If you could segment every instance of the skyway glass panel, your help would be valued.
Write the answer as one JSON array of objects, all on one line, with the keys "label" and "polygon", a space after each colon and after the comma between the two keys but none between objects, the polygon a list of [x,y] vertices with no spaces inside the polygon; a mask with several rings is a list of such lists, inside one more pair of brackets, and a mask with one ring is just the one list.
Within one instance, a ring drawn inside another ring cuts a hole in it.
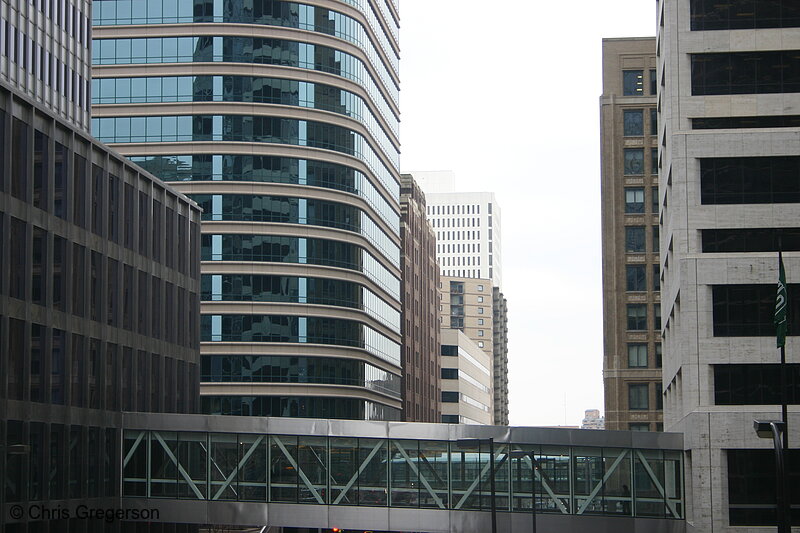
[{"label": "skyway glass panel", "polygon": [[632,516],[682,520],[684,511],[682,453],[678,450],[667,450],[508,443],[476,439],[460,441],[319,436],[125,430],[123,452],[123,496],[201,500],[248,501],[487,511],[491,508],[491,470],[494,461],[496,505],[499,511],[529,513],[535,504],[536,512],[569,515]]}]

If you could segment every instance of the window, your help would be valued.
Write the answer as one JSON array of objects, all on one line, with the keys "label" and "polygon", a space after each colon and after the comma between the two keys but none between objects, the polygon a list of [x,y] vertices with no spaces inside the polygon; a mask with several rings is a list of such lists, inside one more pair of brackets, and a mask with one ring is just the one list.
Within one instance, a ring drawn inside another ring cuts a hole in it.
[{"label": "window", "polygon": [[[715,405],[779,405],[781,401],[781,392],[779,387],[781,372],[781,364],[755,364],[724,364],[714,365],[714,395]],[[800,404],[800,364],[790,364],[786,364],[786,376],[787,404],[794,405]]]},{"label": "window", "polygon": [[480,348],[484,348],[484,342],[479,340],[478,345]]},{"label": "window", "polygon": [[777,156],[773,157],[752,157],[706,158],[700,160],[701,192],[701,203],[710,205],[720,204],[800,203],[800,156]]},{"label": "window", "polygon": [[643,124],[643,110],[640,109],[623,110],[623,132],[624,136],[642,136],[644,131]]},{"label": "window", "polygon": [[702,251],[708,253],[753,252],[778,252],[780,239],[783,251],[800,251],[800,228],[744,228],[742,229],[730,229],[702,230]]},{"label": "window", "polygon": [[459,393],[455,391],[441,391],[441,401],[444,403],[458,403],[459,399]]},{"label": "window", "polygon": [[629,410],[645,410],[649,409],[649,383],[631,383],[628,385],[629,399]]},{"label": "window", "polygon": [[483,303],[484,299],[483,296],[478,296],[477,299],[478,303]]},{"label": "window", "polygon": [[623,70],[623,96],[638,96],[643,95],[643,85],[644,83],[642,70]]},{"label": "window", "polygon": [[646,282],[645,265],[626,265],[626,291],[642,291],[646,290]]},{"label": "window", "polygon": [[625,246],[626,252],[632,253],[645,252],[645,230],[644,226],[629,226],[625,228]]},{"label": "window", "polygon": [[646,304],[627,304],[627,330],[647,330],[647,309]]},{"label": "window", "polygon": [[741,1],[697,0],[691,0],[690,6],[691,20],[691,31],[767,28],[781,28],[800,27],[800,6],[796,2],[766,1],[756,2],[752,0]]},{"label": "window", "polygon": [[625,213],[644,213],[644,188],[625,188]]},{"label": "window", "polygon": [[658,254],[660,250],[660,239],[659,226],[655,224],[652,228],[652,244],[653,248],[652,249],[654,254]]},{"label": "window", "polygon": [[484,335],[484,330],[478,330],[478,335],[479,337],[483,337]]},{"label": "window", "polygon": [[646,432],[650,431],[650,428],[649,423],[629,423],[629,430],[632,431]]},{"label": "window", "polygon": [[781,128],[796,127],[800,126],[800,115],[763,115],[761,116],[712,117],[704,118],[691,118],[692,129],[730,129],[753,128]]},{"label": "window", "polygon": [[651,148],[651,174],[655,176],[659,174],[658,150],[657,148]]},{"label": "window", "polygon": [[765,94],[800,92],[800,67],[797,50],[714,53],[690,54],[692,95]]},{"label": "window", "polygon": [[[725,451],[727,455],[729,516],[731,526],[776,526],[776,481],[775,452],[771,449],[730,449]],[[800,478],[800,450],[791,449],[786,452],[785,463],[790,486],[794,489],[797,485],[794,480]],[[791,490],[792,508],[800,502],[797,490]]]},{"label": "window", "polygon": [[662,366],[662,344],[660,343],[656,343],[655,346],[655,360],[656,368],[661,368]]},{"label": "window", "polygon": [[657,108],[650,108],[650,135],[654,136],[658,135],[658,131],[657,114],[658,116]]},{"label": "window", "polygon": [[479,318],[478,321],[478,325],[484,325],[484,320],[483,318]]},{"label": "window", "polygon": [[480,314],[484,314],[484,308],[482,307],[478,307],[478,313]]},{"label": "window", "polygon": [[659,188],[654,186],[651,190],[652,213],[658,216],[659,212],[659,208],[660,204],[659,197]]},{"label": "window", "polygon": [[483,285],[479,285],[478,284],[477,289],[479,292],[483,292],[484,291],[484,287]]},{"label": "window", "polygon": [[[713,315],[713,336],[723,337],[740,336],[774,336],[775,330],[773,322],[775,299],[775,284],[746,284],[741,285],[712,285]],[[793,335],[800,331],[800,284],[789,284],[787,288],[788,296],[789,333]]]},{"label": "window", "polygon": [[458,369],[454,368],[441,368],[441,378],[444,379],[458,379]]},{"label": "window", "polygon": [[647,368],[648,366],[647,344],[628,344],[628,364],[629,368]]},{"label": "window", "polygon": [[641,148],[624,148],[624,175],[640,175],[644,173],[644,150]]},{"label": "window", "polygon": [[661,265],[657,264],[652,265],[653,285],[653,291],[660,291],[660,266]]},{"label": "window", "polygon": [[649,70],[649,75],[650,95],[657,95],[657,72],[654,68]]},{"label": "window", "polygon": [[654,316],[654,328],[657,332],[661,330],[661,312],[660,303],[653,304]]}]

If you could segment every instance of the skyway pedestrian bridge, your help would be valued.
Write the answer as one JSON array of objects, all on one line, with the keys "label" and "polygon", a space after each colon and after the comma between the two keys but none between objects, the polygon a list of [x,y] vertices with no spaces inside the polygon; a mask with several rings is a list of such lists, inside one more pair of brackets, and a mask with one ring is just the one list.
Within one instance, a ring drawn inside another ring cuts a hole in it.
[{"label": "skyway pedestrian bridge", "polygon": [[681,434],[543,428],[189,415],[158,415],[125,413],[121,471],[123,506],[129,509],[159,509],[160,521],[239,526],[282,526],[406,532],[491,532],[493,458],[497,531],[576,531],[681,533],[685,530]]}]

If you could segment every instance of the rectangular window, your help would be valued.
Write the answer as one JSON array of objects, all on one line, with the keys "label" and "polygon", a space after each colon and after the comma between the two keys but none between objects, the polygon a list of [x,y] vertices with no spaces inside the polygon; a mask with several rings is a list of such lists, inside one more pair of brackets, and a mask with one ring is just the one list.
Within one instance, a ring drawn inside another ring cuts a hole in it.
[{"label": "rectangular window", "polygon": [[644,150],[641,148],[625,148],[623,152],[624,158],[624,168],[623,166],[624,175],[643,175],[645,166],[644,163]]},{"label": "rectangular window", "polygon": [[[776,477],[775,452],[771,449],[729,449],[724,451],[727,455],[729,515],[730,526],[775,526],[777,522],[776,513]],[[794,510],[800,503],[800,491],[796,490],[800,476],[800,449],[791,449],[786,451],[785,462],[790,489],[791,505]]]},{"label": "rectangular window", "polygon": [[623,70],[623,96],[640,96],[644,94],[644,78],[643,70]]},{"label": "rectangular window", "polygon": [[43,352],[45,345],[45,341],[46,327],[38,324],[31,324],[30,368],[30,400],[38,402],[44,401],[43,394]]},{"label": "rectangular window", "polygon": [[120,183],[118,178],[112,174],[109,174],[108,179],[108,238],[119,245],[119,229],[120,207]]},{"label": "rectangular window", "polygon": [[659,264],[652,265],[653,285],[653,291],[660,291],[660,268]]},{"label": "rectangular window", "polygon": [[629,368],[644,368],[648,367],[648,363],[647,344],[627,344],[628,352],[628,364]]},{"label": "rectangular window", "polygon": [[646,291],[646,280],[645,265],[626,265],[626,291]]},{"label": "rectangular window", "polygon": [[84,385],[86,384],[85,367],[85,337],[75,334],[71,335],[70,368],[70,405],[77,407],[84,407]]},{"label": "rectangular window", "polygon": [[658,136],[658,124],[657,119],[658,113],[657,108],[650,108],[650,135],[654,136]]},{"label": "rectangular window", "polygon": [[783,251],[800,251],[800,228],[744,228],[742,229],[730,229],[702,230],[702,252],[709,253],[754,252],[778,252],[780,244]]},{"label": "rectangular window", "polygon": [[641,253],[645,251],[645,226],[627,226],[625,229],[625,248],[627,253]]},{"label": "rectangular window", "polygon": [[30,160],[28,142],[28,124],[14,117],[12,124],[11,179],[11,195],[27,203],[28,199],[28,163]]},{"label": "rectangular window", "polygon": [[649,69],[649,80],[650,92],[649,94],[654,96],[657,95],[657,71],[654,69]]},{"label": "rectangular window", "polygon": [[623,110],[623,132],[624,136],[642,136],[644,131],[643,118],[643,109],[630,109],[628,110]]},{"label": "rectangular window", "polygon": [[47,300],[46,285],[47,255],[48,243],[46,231],[34,225],[33,230],[32,265],[32,275],[31,298],[32,302],[41,305],[47,305]]},{"label": "rectangular window", "polygon": [[767,94],[800,92],[800,51],[796,50],[713,53],[690,54],[692,95]]},{"label": "rectangular window", "polygon": [[660,202],[659,197],[659,188],[655,185],[651,190],[651,200],[652,204],[651,207],[651,211],[654,215],[658,215],[659,213]]},{"label": "rectangular window", "polygon": [[[752,364],[721,364],[713,365],[714,377],[714,395],[715,405],[780,405],[782,400],[780,387],[781,379],[781,364],[764,364],[754,363]],[[787,404],[794,405],[800,404],[800,364],[791,363],[786,365]]]},{"label": "rectangular window", "polygon": [[72,251],[72,313],[77,316],[85,317],[86,307],[85,289],[86,285],[86,248],[77,244],[73,244]]},{"label": "rectangular window", "polygon": [[74,154],[73,174],[72,209],[73,222],[80,227],[86,228],[86,171],[87,163],[85,158],[77,154]]},{"label": "rectangular window", "polygon": [[629,430],[632,431],[642,432],[646,432],[650,431],[650,424],[648,423],[629,423]]},{"label": "rectangular window", "polygon": [[14,298],[23,300],[27,299],[26,283],[28,272],[27,225],[25,221],[18,219],[14,217],[10,217],[10,224],[9,247],[8,252],[10,269],[9,284],[9,295]]},{"label": "rectangular window", "polygon": [[649,383],[628,383],[629,401],[629,410],[649,410]]},{"label": "rectangular window", "polygon": [[444,379],[454,379],[452,380],[458,379],[458,369],[454,368],[441,368],[441,378]]},{"label": "rectangular window", "polygon": [[655,358],[656,368],[662,368],[662,344],[660,343],[656,343],[655,346]]},{"label": "rectangular window", "polygon": [[48,210],[49,172],[49,138],[42,132],[35,130],[34,135],[34,153],[33,176],[33,203],[35,207],[44,210]]},{"label": "rectangular window", "polygon": [[[123,217],[124,225],[124,246],[129,249],[134,250],[134,239],[136,219],[136,215],[134,206],[135,202],[135,192],[133,186],[126,183],[124,186],[124,213]],[[161,238],[165,237],[163,234]]]},{"label": "rectangular window", "polygon": [[800,6],[796,2],[786,1],[727,0],[723,1],[715,0],[690,0],[691,31],[698,31],[769,28],[793,28],[800,27]]},{"label": "rectangular window", "polygon": [[119,262],[108,257],[107,267],[106,286],[106,323],[111,326],[119,327],[119,315],[120,311],[119,298]]},{"label": "rectangular window", "polygon": [[656,176],[659,174],[659,170],[658,149],[656,148],[651,148],[651,175]]},{"label": "rectangular window", "polygon": [[95,321],[102,321],[102,304],[101,297],[103,285],[103,273],[102,254],[91,250],[90,269],[90,318]]},{"label": "rectangular window", "polygon": [[653,248],[652,249],[654,254],[658,254],[660,251],[660,234],[658,225],[654,225],[652,228],[652,244]]},{"label": "rectangular window", "polygon": [[654,328],[657,332],[661,330],[661,308],[659,303],[653,304],[654,318]]},{"label": "rectangular window", "polygon": [[644,188],[625,188],[625,213],[636,214],[644,213]]},{"label": "rectangular window", "polygon": [[103,190],[105,181],[105,173],[102,167],[92,164],[92,171],[91,207],[91,218],[92,232],[102,237],[105,236],[104,232],[105,228],[103,221],[103,206],[104,194]]},{"label": "rectangular window", "polygon": [[459,403],[459,393],[454,391],[441,391],[441,401],[444,403]]},{"label": "rectangular window", "polygon": [[[757,336],[767,337],[776,335],[774,325],[775,284],[744,284],[740,285],[712,285],[713,313],[713,332],[716,337]],[[800,284],[789,284],[787,288],[789,300],[788,304],[789,334],[796,335],[800,330]]]},{"label": "rectangular window", "polygon": [[55,141],[54,146],[54,163],[53,198],[54,203],[53,210],[54,215],[65,220],[67,219],[67,200],[68,164],[68,152],[65,146]]},{"label": "rectangular window", "polygon": [[627,329],[632,331],[641,330],[647,330],[647,308],[646,304],[627,304]]},{"label": "rectangular window", "polygon": [[700,160],[701,202],[706,205],[727,204],[800,203],[800,156],[776,156],[766,157],[704,158]]},{"label": "rectangular window", "polygon": [[8,334],[7,380],[7,395],[8,399],[17,400],[22,400],[24,392],[24,380],[25,374],[24,365],[26,361],[27,350],[25,344],[25,335],[26,324],[23,320],[19,320],[9,317]]}]

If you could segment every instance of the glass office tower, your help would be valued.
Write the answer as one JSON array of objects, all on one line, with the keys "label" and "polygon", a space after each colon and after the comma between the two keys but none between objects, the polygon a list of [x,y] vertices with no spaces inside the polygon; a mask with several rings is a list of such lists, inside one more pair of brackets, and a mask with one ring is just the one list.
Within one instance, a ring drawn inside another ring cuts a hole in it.
[{"label": "glass office tower", "polygon": [[204,208],[202,231],[201,406],[205,413],[391,420],[400,419],[400,350],[398,72],[397,9],[392,0],[322,0],[312,4],[267,0],[98,0],[93,3],[93,133],[197,202]]}]

